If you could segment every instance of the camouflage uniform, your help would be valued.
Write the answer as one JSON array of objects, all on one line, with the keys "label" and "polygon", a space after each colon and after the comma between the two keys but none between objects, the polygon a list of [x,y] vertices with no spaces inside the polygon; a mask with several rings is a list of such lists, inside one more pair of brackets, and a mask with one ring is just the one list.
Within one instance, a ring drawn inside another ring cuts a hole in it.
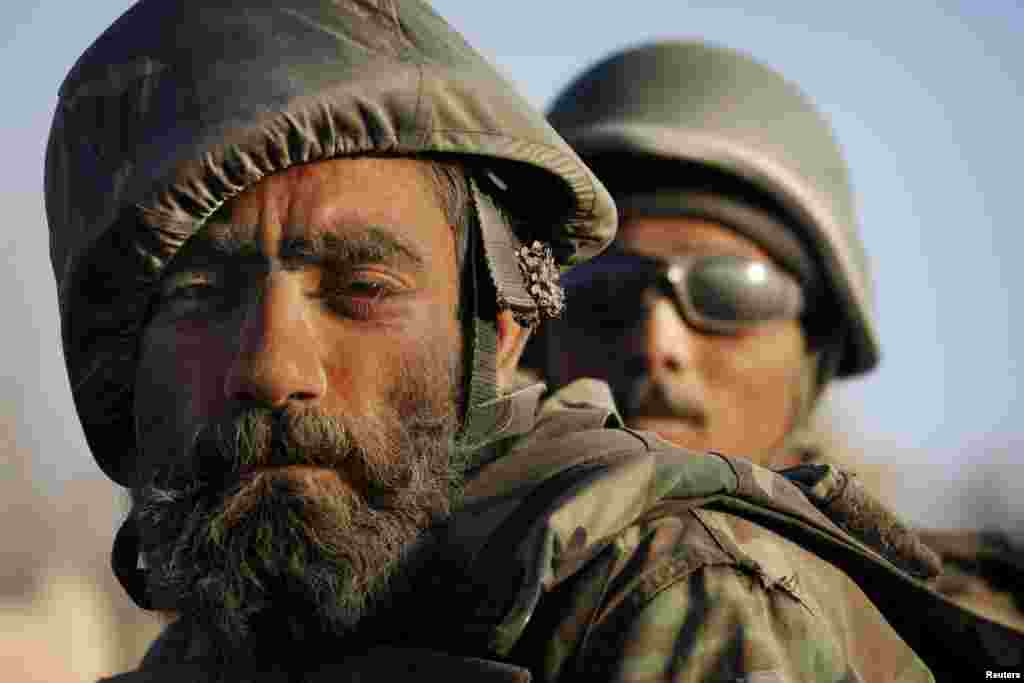
[{"label": "camouflage uniform", "polygon": [[[598,386],[575,387],[538,410],[539,385],[500,395],[494,377],[494,313],[472,296],[464,328],[468,363],[465,423],[456,445],[473,453],[468,498],[448,522],[443,554],[448,571],[417,575],[414,592],[380,636],[329,644],[317,661],[305,662],[305,680],[557,680],[801,681],[934,680],[915,651],[940,673],[953,670],[944,636],[920,630],[905,614],[954,609],[904,570],[920,566],[881,518],[849,516],[840,474],[827,468],[792,471],[793,482],[747,462],[683,451],[648,435],[624,429]],[[469,232],[469,294],[489,293],[528,323],[558,300],[544,277],[551,264],[532,270],[521,243],[544,236],[562,266],[594,256],[613,238],[615,209],[604,188],[549,126],[444,22],[418,0],[325,0],[180,2],[142,0],[86,51],[63,85],[47,153],[46,188],[53,268],[59,285],[63,340],[74,399],[95,457],[106,473],[123,486],[138,484],[132,396],[138,343],[153,287],[181,247],[223,203],[269,174],[301,163],[354,154],[458,154],[497,174],[469,170],[476,224]],[[187,614],[166,629],[137,671],[114,678],[121,681],[290,680],[280,671],[214,671]],[[115,541],[114,572],[139,605],[154,607],[137,563],[139,546],[129,518]],[[993,663],[1005,636],[997,625],[961,613],[956,638]],[[514,234],[498,220],[492,196],[526,211]],[[855,540],[808,501],[813,499],[884,553]],[[871,656],[860,647],[860,632],[874,633]],[[846,611],[846,594],[857,595],[856,611]],[[846,574],[886,613],[871,606]]]}]

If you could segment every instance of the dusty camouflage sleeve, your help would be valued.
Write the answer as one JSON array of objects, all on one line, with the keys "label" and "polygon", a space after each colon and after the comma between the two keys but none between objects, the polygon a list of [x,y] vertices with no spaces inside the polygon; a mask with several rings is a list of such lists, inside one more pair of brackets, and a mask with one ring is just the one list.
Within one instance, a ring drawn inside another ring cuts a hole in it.
[{"label": "dusty camouflage sleeve", "polygon": [[828,625],[783,589],[764,586],[760,579],[730,566],[708,566],[657,594],[634,618],[623,633],[619,653],[609,661],[608,680],[636,683],[658,681],[689,682],[718,681],[797,682],[859,680],[848,672]]},{"label": "dusty camouflage sleeve", "polygon": [[858,611],[857,600],[867,600],[841,574],[785,540],[725,514],[696,510],[644,523],[622,537],[620,544],[631,545],[630,560],[617,579],[581,660],[588,679],[636,683],[662,681],[683,682],[816,683],[823,681],[934,681],[927,669],[865,602]]}]

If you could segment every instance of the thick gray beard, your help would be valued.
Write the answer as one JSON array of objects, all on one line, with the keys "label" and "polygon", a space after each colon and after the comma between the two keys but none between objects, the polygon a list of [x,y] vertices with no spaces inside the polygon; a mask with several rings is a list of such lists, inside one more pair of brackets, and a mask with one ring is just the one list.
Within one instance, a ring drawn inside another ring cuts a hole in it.
[{"label": "thick gray beard", "polygon": [[[309,643],[351,634],[359,623],[389,602],[395,584],[405,584],[403,574],[430,552],[431,528],[445,519],[462,496],[464,466],[453,445],[458,423],[451,393],[437,390],[433,401],[425,396],[422,382],[402,383],[403,389],[383,416],[338,419],[312,410],[273,413],[257,408],[203,429],[188,465],[158,468],[149,486],[133,492],[133,515],[139,527],[148,573],[148,587],[209,638],[213,650],[226,660],[254,657],[270,643],[278,657],[287,643]],[[306,481],[270,470],[240,482],[236,474],[241,466],[314,465],[336,470],[340,477],[316,476]]]}]

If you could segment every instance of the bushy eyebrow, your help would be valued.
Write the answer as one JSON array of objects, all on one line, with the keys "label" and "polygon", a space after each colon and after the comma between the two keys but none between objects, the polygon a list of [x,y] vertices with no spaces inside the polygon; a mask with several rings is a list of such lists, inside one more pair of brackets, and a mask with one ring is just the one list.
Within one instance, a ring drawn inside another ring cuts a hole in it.
[{"label": "bushy eyebrow", "polygon": [[[348,232],[342,236],[332,233],[320,232],[308,237],[285,238],[280,241],[278,259],[287,267],[314,265],[336,268],[350,268],[367,264],[401,264],[420,272],[426,268],[424,259],[415,247],[391,232],[381,228],[372,226],[355,232]],[[176,270],[231,261],[265,266],[269,261],[260,244],[247,236],[255,232],[251,230],[232,230],[223,225],[217,225],[196,235],[186,243],[169,270]]]},{"label": "bushy eyebrow", "polygon": [[321,233],[311,237],[291,238],[281,241],[279,258],[287,265],[320,265],[350,267],[366,264],[400,263],[419,271],[425,269],[425,262],[417,249],[389,231],[374,226],[355,233],[347,233],[343,237],[333,233]]}]

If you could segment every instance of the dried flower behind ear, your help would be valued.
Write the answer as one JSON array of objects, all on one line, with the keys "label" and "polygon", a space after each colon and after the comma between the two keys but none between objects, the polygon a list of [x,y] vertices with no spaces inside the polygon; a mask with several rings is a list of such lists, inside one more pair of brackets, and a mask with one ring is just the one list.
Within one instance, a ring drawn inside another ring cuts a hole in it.
[{"label": "dried flower behind ear", "polygon": [[534,316],[522,316],[527,320],[517,320],[520,324],[533,325],[544,319],[557,319],[563,313],[565,306],[565,293],[559,282],[560,271],[555,261],[550,245],[535,239],[531,245],[521,247],[517,252],[519,269],[526,282],[526,289],[537,304],[538,310]]}]

